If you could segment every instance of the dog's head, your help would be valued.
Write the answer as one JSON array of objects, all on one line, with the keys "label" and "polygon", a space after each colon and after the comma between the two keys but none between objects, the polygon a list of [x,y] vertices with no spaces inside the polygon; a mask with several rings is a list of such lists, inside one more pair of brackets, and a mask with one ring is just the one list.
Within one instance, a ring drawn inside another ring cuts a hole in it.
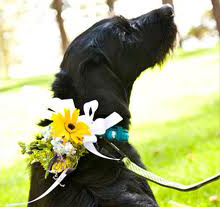
[{"label": "dog's head", "polygon": [[168,5],[164,6],[141,16],[130,20],[118,16],[100,21],[87,30],[79,36],[71,43],[64,56],[61,66],[61,72],[57,74],[57,78],[53,85],[53,89],[55,96],[63,99],[68,98],[73,98],[78,108],[82,109],[83,103],[90,101],[95,99],[99,101],[100,106],[96,114],[100,117],[105,116],[115,111],[122,115],[127,126],[130,115],[128,107],[131,89],[134,82],[141,72],[147,68],[152,67],[156,64],[160,64],[164,60],[166,56],[173,47],[177,31],[176,27],[173,21],[173,11],[172,7]]}]

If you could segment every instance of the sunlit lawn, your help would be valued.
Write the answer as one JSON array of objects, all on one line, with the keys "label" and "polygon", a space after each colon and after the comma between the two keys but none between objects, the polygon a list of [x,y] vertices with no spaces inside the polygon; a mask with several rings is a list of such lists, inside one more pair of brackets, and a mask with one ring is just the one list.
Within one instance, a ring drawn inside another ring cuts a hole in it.
[{"label": "sunlit lawn", "polygon": [[22,88],[23,86],[28,85],[35,86],[48,87],[49,84],[52,83],[52,82],[54,78],[52,75],[43,75],[39,76],[33,77],[28,77],[23,79],[19,78],[15,79],[1,80],[0,89],[0,93],[9,92],[13,92],[18,90]]},{"label": "sunlit lawn", "polygon": [[[135,85],[131,103],[132,118],[131,141],[135,146],[149,170],[167,179],[185,184],[191,184],[199,181],[209,176],[215,175],[220,169],[220,116],[218,85],[218,72],[219,62],[218,52],[219,48],[215,48],[208,51],[199,50],[190,54],[181,52],[170,62],[162,72],[146,72]],[[5,168],[0,165],[0,206],[7,203],[22,202],[27,200],[29,184],[28,183],[28,171],[26,167],[26,163],[20,159],[8,164],[4,160],[8,158],[0,156],[0,161]],[[161,207],[184,207],[184,205],[195,207],[214,207],[218,206],[220,201],[216,202],[209,201],[210,196],[216,195],[220,200],[220,188],[218,182],[207,186],[197,191],[185,193],[167,189],[151,183],[152,188]],[[23,86],[20,80],[16,83],[12,80],[9,84],[11,87],[5,84],[0,99],[11,96],[10,101],[15,97],[18,101],[17,108],[14,109],[13,113],[9,110],[4,112],[0,111],[2,122],[2,117],[9,121],[14,118],[17,122],[7,122],[12,125],[5,124],[0,138],[4,144],[0,148],[0,153],[10,151],[9,155],[13,158],[17,156],[16,149],[13,155],[14,148],[9,148],[12,144],[14,147],[19,138],[14,139],[13,126],[18,129],[17,133],[21,136],[24,128],[24,123],[32,122],[33,117],[23,116],[22,120],[16,116],[22,116],[22,112],[26,106],[23,100],[24,96],[19,96],[18,90]],[[52,81],[52,77],[44,77],[46,78],[42,81],[36,77],[34,85],[45,86]],[[28,78],[23,82],[32,85]],[[39,94],[35,96],[35,100],[43,95]],[[30,126],[25,129],[31,131]],[[21,114],[15,113],[17,109]]]},{"label": "sunlit lawn", "polygon": [[[210,96],[209,103],[205,104],[196,110],[195,113],[184,118],[180,118],[173,121],[168,121],[163,123],[145,124],[138,126],[134,126],[132,130],[132,142],[136,147],[140,153],[144,162],[148,167],[148,169],[167,179],[185,184],[192,184],[215,174],[220,171],[220,116],[219,99],[215,96]],[[212,184],[197,191],[184,193],[168,189],[152,184],[153,190],[160,205],[166,207],[171,200],[179,203],[186,204],[190,206],[199,207],[218,206],[210,202],[209,198],[214,195],[220,196],[220,191],[219,180],[218,183]]]}]

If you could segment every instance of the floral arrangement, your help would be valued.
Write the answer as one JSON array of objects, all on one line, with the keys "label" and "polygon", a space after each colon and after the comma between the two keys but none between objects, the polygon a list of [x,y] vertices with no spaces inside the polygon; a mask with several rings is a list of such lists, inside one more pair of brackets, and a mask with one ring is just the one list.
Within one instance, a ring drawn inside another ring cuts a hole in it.
[{"label": "floral arrangement", "polygon": [[122,120],[121,116],[115,112],[104,119],[100,118],[93,121],[94,115],[98,107],[98,102],[95,100],[84,104],[84,114],[80,116],[80,110],[75,108],[73,100],[69,99],[62,100],[58,98],[53,98],[49,104],[48,110],[44,112],[44,118],[51,120],[51,124],[39,135],[36,136],[34,141],[33,141],[28,144],[21,142],[19,144],[22,149],[22,154],[29,154],[28,159],[30,164],[37,162],[41,163],[46,172],[46,176],[50,173],[58,174],[67,169],[76,169],[79,159],[89,151],[101,157],[108,159],[113,159],[100,154],[94,147],[93,143],[98,141],[96,135],[103,135],[107,129],[113,126]]}]

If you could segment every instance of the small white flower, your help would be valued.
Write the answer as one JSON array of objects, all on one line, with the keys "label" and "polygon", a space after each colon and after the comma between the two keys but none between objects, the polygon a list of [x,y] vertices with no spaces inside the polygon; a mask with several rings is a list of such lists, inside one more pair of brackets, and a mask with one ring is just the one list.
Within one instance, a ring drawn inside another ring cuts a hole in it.
[{"label": "small white flower", "polygon": [[68,156],[74,155],[76,152],[76,148],[74,148],[72,144],[69,142],[68,142],[65,144],[63,144],[63,142],[60,138],[56,138],[52,140],[51,141],[52,146],[53,144],[53,148],[54,152],[58,154],[59,155],[64,155],[64,154]]},{"label": "small white flower", "polygon": [[48,141],[51,137],[51,126],[48,126],[45,131],[42,132],[43,139],[41,140],[45,141]]},{"label": "small white flower", "polygon": [[63,146],[62,141],[60,138],[56,138],[52,140],[51,139],[51,143],[53,146],[53,150],[59,155],[63,155],[65,150],[64,149],[64,144]]},{"label": "small white flower", "polygon": [[65,154],[68,156],[73,155],[76,153],[76,148],[74,148],[72,144],[69,142],[67,142],[64,147]]}]

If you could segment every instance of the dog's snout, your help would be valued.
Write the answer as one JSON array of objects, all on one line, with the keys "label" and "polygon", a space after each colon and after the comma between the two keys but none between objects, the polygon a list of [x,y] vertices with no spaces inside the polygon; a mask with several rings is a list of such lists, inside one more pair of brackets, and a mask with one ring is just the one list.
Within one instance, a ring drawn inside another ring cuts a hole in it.
[{"label": "dog's snout", "polygon": [[174,11],[173,7],[169,4],[164,4],[160,9],[163,15],[168,16],[166,17],[170,17],[174,16]]}]

